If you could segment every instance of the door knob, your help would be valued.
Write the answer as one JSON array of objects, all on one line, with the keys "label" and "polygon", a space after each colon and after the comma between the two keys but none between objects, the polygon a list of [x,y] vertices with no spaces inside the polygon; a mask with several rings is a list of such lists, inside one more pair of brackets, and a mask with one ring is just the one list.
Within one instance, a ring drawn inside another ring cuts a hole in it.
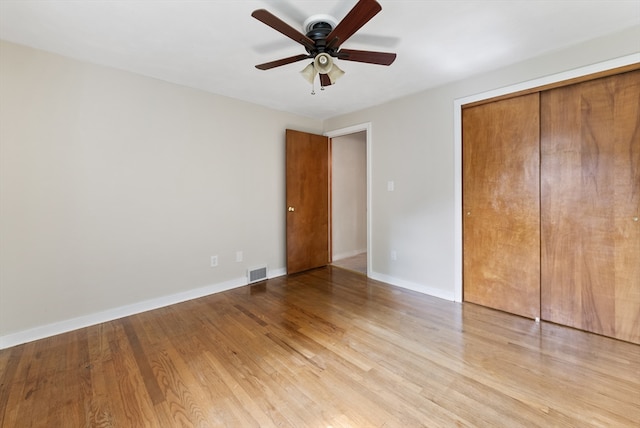
[{"label": "door knob", "polygon": [[294,212],[295,210],[295,208],[291,206],[289,206],[288,209],[289,212]]}]

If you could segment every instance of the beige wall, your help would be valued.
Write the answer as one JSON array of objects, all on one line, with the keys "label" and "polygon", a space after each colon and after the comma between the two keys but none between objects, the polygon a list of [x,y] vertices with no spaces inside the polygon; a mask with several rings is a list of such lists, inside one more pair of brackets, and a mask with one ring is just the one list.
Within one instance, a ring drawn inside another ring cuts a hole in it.
[{"label": "beige wall", "polygon": [[[370,268],[371,277],[448,299],[455,299],[455,285],[461,274],[456,262],[457,217],[456,204],[456,178],[454,144],[454,101],[458,99],[581,67],[640,52],[640,26],[632,29],[495,71],[426,91],[375,107],[329,119],[324,122],[324,131],[328,132],[364,123],[371,123],[371,206],[372,211]],[[395,181],[395,192],[387,192],[387,181]],[[397,260],[391,260],[391,251],[396,253]]]},{"label": "beige wall", "polygon": [[[241,284],[245,280],[247,268],[267,263],[271,272],[283,273],[285,268],[284,223],[284,129],[289,128],[321,133],[321,122],[141,76],[81,62],[4,42],[0,46],[0,337],[88,315],[84,321],[100,320],[91,316],[106,310],[105,318],[116,308],[205,287],[204,292]],[[210,268],[211,255],[219,255],[219,267]],[[235,262],[236,251],[243,251],[244,262]]]},{"label": "beige wall", "polygon": [[332,138],[332,165],[331,169],[332,177],[332,250],[333,260],[337,260],[366,252],[367,246],[367,197],[366,144],[366,133],[362,131],[351,134]]}]

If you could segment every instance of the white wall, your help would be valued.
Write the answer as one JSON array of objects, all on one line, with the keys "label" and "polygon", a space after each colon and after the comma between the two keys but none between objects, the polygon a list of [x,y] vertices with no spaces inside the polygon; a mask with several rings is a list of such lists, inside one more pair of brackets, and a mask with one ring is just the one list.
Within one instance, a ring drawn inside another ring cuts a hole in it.
[{"label": "white wall", "polygon": [[332,138],[332,164],[331,168],[332,196],[332,249],[333,261],[363,253],[367,251],[367,208],[366,133],[363,131],[351,134]]},{"label": "white wall", "polygon": [[[632,29],[498,70],[420,93],[365,110],[329,119],[324,122],[325,133],[371,121],[371,199],[372,219],[370,243],[372,250],[370,271],[373,278],[452,300],[456,297],[456,284],[461,276],[458,255],[458,231],[456,204],[456,167],[454,136],[454,102],[458,99],[640,52],[640,26]],[[387,192],[387,181],[395,181],[395,192]],[[390,255],[394,250],[398,260],[392,261]]]},{"label": "white wall", "polygon": [[[0,48],[0,310],[0,347],[68,329],[246,283],[246,268],[267,263],[272,275],[285,273],[284,129],[289,128],[321,133],[321,122],[137,75],[85,63],[1,41]],[[219,267],[210,268],[211,255],[219,255]],[[243,251],[244,262],[235,262],[236,251]]]}]

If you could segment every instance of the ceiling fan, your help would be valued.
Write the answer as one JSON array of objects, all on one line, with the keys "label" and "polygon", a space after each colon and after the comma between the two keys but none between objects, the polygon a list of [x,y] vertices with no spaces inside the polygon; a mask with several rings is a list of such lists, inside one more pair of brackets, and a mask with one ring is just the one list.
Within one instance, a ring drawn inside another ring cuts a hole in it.
[{"label": "ceiling fan", "polygon": [[377,14],[382,8],[376,0],[360,0],[338,24],[335,18],[328,15],[313,15],[304,22],[303,27],[306,34],[300,32],[263,8],[256,10],[252,13],[253,17],[300,44],[306,49],[307,53],[281,59],[257,65],[257,69],[266,70],[307,59],[314,59],[311,63],[300,72],[312,84],[319,73],[322,88],[334,84],[344,73],[334,62],[334,58],[342,60],[389,66],[396,58],[396,54],[392,53],[346,49],[340,49],[342,44]]}]

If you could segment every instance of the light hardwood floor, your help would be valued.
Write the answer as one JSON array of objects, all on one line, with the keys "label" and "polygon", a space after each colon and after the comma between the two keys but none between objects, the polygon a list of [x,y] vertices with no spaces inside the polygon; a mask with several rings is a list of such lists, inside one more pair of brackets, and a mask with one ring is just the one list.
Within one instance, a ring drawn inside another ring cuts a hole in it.
[{"label": "light hardwood floor", "polygon": [[471,304],[453,303],[373,281],[360,274],[331,266],[296,275],[280,278],[10,348],[0,351],[0,427],[220,427],[419,427],[475,426],[480,427],[632,427],[640,420],[640,346],[552,324],[536,322]]}]

